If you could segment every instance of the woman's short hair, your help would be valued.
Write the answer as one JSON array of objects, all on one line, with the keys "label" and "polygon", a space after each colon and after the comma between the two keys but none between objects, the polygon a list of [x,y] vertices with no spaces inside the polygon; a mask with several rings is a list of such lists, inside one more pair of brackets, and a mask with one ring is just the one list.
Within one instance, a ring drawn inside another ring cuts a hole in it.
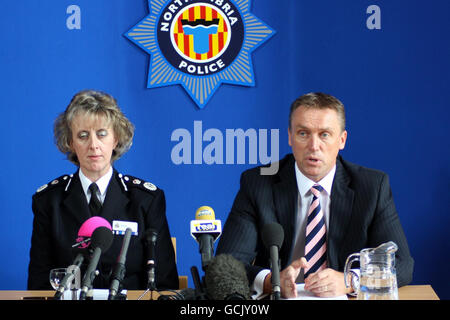
[{"label": "woman's short hair", "polygon": [[100,91],[90,90],[82,90],[74,96],[64,112],[56,118],[54,126],[54,136],[56,145],[61,152],[67,155],[68,160],[79,166],[80,164],[76,155],[71,148],[72,136],[72,122],[76,115],[83,114],[103,117],[111,125],[118,143],[112,154],[111,161],[112,162],[118,159],[131,148],[134,131],[134,126],[125,116],[120,109],[115,98],[108,94]]},{"label": "woman's short hair", "polygon": [[342,131],[344,131],[346,127],[346,122],[345,109],[343,103],[338,99],[328,94],[323,93],[319,92],[305,94],[296,99],[291,105],[289,117],[289,128],[291,128],[292,113],[300,106],[307,108],[324,109],[331,109],[336,111],[338,115]]}]

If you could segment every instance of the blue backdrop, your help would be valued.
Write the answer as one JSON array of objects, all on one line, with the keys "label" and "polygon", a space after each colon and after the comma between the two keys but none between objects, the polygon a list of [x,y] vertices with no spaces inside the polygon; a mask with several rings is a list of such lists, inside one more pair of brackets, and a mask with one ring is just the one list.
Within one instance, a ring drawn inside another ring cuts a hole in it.
[{"label": "blue backdrop", "polygon": [[[189,224],[199,206],[208,205],[214,208],[217,218],[225,221],[239,186],[239,178],[242,171],[261,163],[259,156],[256,164],[247,154],[244,163],[238,163],[236,153],[232,163],[195,164],[175,163],[171,152],[179,142],[170,138],[177,129],[191,134],[193,159],[195,135],[194,124],[201,124],[203,133],[209,129],[223,135],[223,158],[226,158],[225,138],[227,129],[260,130],[279,135],[279,158],[288,153],[287,122],[289,105],[299,95],[313,91],[327,92],[342,100],[347,109],[348,139],[343,155],[348,160],[389,173],[396,204],[415,262],[413,284],[431,284],[441,298],[449,299],[450,279],[448,271],[450,247],[448,237],[450,200],[448,196],[450,176],[449,125],[450,42],[448,41],[450,0],[419,1],[395,0],[251,1],[250,12],[276,32],[253,52],[251,56],[255,86],[221,85],[202,110],[180,85],[147,89],[147,80],[150,56],[123,35],[149,14],[148,0],[41,0],[4,0],[0,12],[0,105],[3,124],[0,128],[3,143],[1,160],[0,201],[0,235],[3,245],[3,262],[0,266],[0,289],[25,289],[32,227],[31,196],[39,186],[59,176],[77,170],[54,146],[52,129],[54,118],[63,111],[75,93],[84,88],[103,90],[115,96],[124,112],[136,127],[133,148],[114,165],[120,171],[151,181],[166,192],[167,214],[172,235],[178,238],[178,268],[181,275],[190,275],[189,267],[200,264],[197,244],[189,235]],[[204,140],[203,149],[211,142]]]}]

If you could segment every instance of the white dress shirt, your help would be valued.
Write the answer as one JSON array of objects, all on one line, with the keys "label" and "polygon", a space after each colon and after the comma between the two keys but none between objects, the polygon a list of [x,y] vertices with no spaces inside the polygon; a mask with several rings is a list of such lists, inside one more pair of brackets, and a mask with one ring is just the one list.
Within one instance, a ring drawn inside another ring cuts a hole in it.
[{"label": "white dress shirt", "polygon": [[[295,242],[293,246],[292,257],[291,262],[304,256],[306,232],[307,216],[309,207],[312,201],[313,196],[310,190],[316,183],[305,176],[301,172],[298,168],[297,163],[295,163],[295,170],[298,189],[298,199],[296,211]],[[325,189],[321,193],[321,197],[320,201],[324,217],[327,230],[328,230],[330,206],[330,201],[331,191],[336,169],[336,164],[326,176],[317,183]],[[270,269],[264,269],[257,274],[251,288],[256,293],[252,296],[255,300],[262,298],[264,279],[270,273]],[[296,281],[298,283],[304,282],[304,273],[302,269]]]},{"label": "white dress shirt", "polygon": [[[112,167],[110,167],[107,173],[95,182],[100,190],[97,193],[97,197],[103,205],[106,195],[106,191],[113,173],[113,171]],[[88,203],[89,203],[91,197],[91,193],[89,189],[89,187],[93,182],[83,174],[81,167],[79,171],[79,176],[82,187]]]},{"label": "white dress shirt", "polygon": [[[326,230],[328,230],[329,223],[330,201],[331,191],[336,169],[335,165],[326,176],[317,183],[304,176],[295,164],[296,179],[299,193],[298,198],[296,217],[296,229],[295,242],[292,253],[292,261],[300,258],[304,256],[307,219],[308,211],[313,198],[313,195],[311,189],[315,184],[319,184],[324,189],[320,194],[320,202],[326,226]],[[303,273],[303,269],[302,269],[297,279],[297,283],[301,283],[304,282]],[[327,233],[327,239],[328,237],[328,231]]]}]

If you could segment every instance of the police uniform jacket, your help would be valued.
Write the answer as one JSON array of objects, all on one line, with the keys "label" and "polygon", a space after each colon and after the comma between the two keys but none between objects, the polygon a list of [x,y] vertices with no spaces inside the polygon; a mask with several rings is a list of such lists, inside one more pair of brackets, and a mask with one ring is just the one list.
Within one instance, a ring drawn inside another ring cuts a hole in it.
[{"label": "police uniform jacket", "polygon": [[[138,234],[131,237],[126,259],[126,274],[122,283],[124,289],[146,289],[148,280],[146,266],[149,254],[145,239],[145,231],[150,228],[157,230],[157,238],[155,251],[156,273],[156,289],[178,289],[178,275],[176,267],[174,249],[171,242],[171,237],[165,213],[166,208],[164,192],[152,184],[131,176],[122,175],[114,169],[113,174],[109,183],[100,215],[112,224],[114,220],[121,221],[136,222],[138,226]],[[51,289],[49,281],[49,271],[53,268],[67,267],[72,264],[75,254],[72,246],[76,241],[79,228],[91,216],[86,197],[82,189],[78,171],[74,174],[62,176],[43,186],[32,197],[32,207],[34,215],[30,254],[28,285],[28,290],[40,290]],[[122,246],[123,236],[115,234],[109,249],[102,253],[98,268],[100,274],[94,279],[94,288],[109,288],[111,274]],[[85,258],[85,264],[82,268],[82,276],[88,262]]]}]

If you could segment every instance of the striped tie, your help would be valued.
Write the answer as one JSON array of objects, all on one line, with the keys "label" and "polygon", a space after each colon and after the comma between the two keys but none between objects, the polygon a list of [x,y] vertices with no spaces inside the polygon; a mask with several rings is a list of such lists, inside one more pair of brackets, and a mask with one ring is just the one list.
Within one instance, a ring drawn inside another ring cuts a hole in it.
[{"label": "striped tie", "polygon": [[322,269],[326,268],[326,227],[324,218],[320,203],[320,193],[324,190],[321,186],[316,184],[310,189],[313,194],[313,199],[308,212],[307,226],[306,229],[305,252],[305,256],[310,266],[309,268],[305,268],[305,274],[304,278],[306,279],[310,274]]}]

